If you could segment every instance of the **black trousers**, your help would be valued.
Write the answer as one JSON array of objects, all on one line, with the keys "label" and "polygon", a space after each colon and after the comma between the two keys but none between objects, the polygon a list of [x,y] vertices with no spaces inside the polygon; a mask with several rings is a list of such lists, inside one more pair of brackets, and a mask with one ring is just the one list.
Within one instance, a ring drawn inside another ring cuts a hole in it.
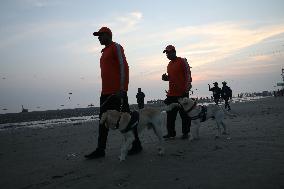
[{"label": "black trousers", "polygon": [[[187,134],[190,132],[191,120],[191,119],[184,110],[183,108],[175,108],[172,110],[167,112],[167,129],[168,135],[172,136],[176,136],[175,125],[176,118],[178,111],[180,115],[182,120],[182,132],[183,134]],[[178,103],[178,99],[182,97],[188,97],[188,94],[183,95],[185,96],[168,96],[165,101],[164,101],[166,105],[168,105],[172,103]]]},{"label": "black trousers", "polygon": [[145,108],[144,107],[144,102],[139,102],[138,104],[138,108],[141,109]]},{"label": "black trousers", "polygon": [[224,97],[225,105],[225,110],[227,107],[230,111],[229,98],[228,97]]},{"label": "black trousers", "polygon": [[[101,95],[100,100],[100,111],[99,118],[101,119],[102,114],[108,110],[114,110],[126,112],[130,112],[127,94],[125,94],[122,99],[123,99],[123,102],[121,106],[121,100],[118,96],[114,95]],[[106,126],[100,124],[99,127],[98,146],[96,146],[100,149],[104,150],[106,147],[106,143],[109,129],[105,127]]]},{"label": "black trousers", "polygon": [[214,96],[214,101],[217,106],[219,103],[220,97],[218,96]]}]

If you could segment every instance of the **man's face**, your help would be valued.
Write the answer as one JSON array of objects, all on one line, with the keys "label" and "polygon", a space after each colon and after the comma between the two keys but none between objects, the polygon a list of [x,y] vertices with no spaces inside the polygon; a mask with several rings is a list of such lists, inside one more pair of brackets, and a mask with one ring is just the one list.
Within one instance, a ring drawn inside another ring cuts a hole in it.
[{"label": "man's face", "polygon": [[174,60],[176,57],[176,53],[173,49],[172,51],[167,51],[166,54],[168,59],[170,60]]},{"label": "man's face", "polygon": [[102,34],[98,36],[98,40],[99,40],[101,45],[106,45],[107,43],[110,39],[110,35],[106,33],[102,33]]}]

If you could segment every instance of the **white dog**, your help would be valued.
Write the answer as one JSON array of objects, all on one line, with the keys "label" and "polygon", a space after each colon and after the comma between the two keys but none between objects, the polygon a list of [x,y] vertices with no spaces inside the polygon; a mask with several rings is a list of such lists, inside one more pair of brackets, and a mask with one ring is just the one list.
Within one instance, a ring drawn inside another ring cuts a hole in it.
[{"label": "white dog", "polygon": [[215,120],[217,128],[217,132],[215,136],[215,138],[219,138],[221,134],[221,126],[223,127],[223,132],[222,134],[228,134],[227,131],[227,127],[225,123],[224,122],[224,114],[231,116],[236,116],[229,113],[220,106],[211,104],[206,107],[199,106],[198,107],[196,102],[190,98],[185,97],[178,100],[179,104],[175,103],[172,105],[170,105],[172,108],[181,105],[183,109],[187,112],[188,116],[192,118],[192,128],[190,134],[189,140],[199,139],[199,129],[201,125],[201,122],[205,121],[211,118],[215,118]]},{"label": "white dog", "polygon": [[103,113],[102,117],[100,121],[100,124],[105,124],[106,128],[117,129],[122,133],[124,137],[124,141],[121,147],[121,152],[119,157],[120,161],[124,161],[126,159],[127,153],[134,139],[134,134],[131,129],[132,125],[137,127],[138,134],[140,135],[141,133],[145,128],[152,129],[158,138],[159,140],[158,152],[159,156],[164,154],[164,149],[162,133],[162,127],[165,123],[166,112],[164,111],[160,112],[160,110],[152,108],[145,108],[138,111],[139,115],[139,120],[137,124],[135,126],[135,123],[131,125],[128,124],[131,122],[131,117],[130,113],[125,112],[121,112],[114,110],[108,110],[107,112]]}]

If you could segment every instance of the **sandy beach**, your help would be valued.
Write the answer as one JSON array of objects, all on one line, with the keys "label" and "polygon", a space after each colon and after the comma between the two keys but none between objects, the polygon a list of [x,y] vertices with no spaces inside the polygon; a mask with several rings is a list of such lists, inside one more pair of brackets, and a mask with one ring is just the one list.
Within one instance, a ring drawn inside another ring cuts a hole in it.
[{"label": "sandy beach", "polygon": [[[157,155],[156,145],[157,141],[151,131],[145,131],[142,137],[144,150],[141,154],[128,157],[125,162],[119,163],[118,158],[122,139],[119,131],[110,131],[105,158],[97,160],[85,160],[84,155],[95,149],[97,143],[98,127],[98,121],[92,121],[82,124],[69,124],[48,128],[7,129],[0,132],[0,187],[4,189],[16,188],[23,189],[48,188],[85,188],[104,189],[108,188],[143,189],[155,189],[159,188],[168,189],[208,189],[213,188],[220,189],[224,188],[261,189],[280,189],[284,187],[284,98],[269,97],[249,102],[232,104],[232,112],[238,115],[235,119],[227,117],[225,121],[229,127],[230,135],[223,136],[219,139],[214,139],[214,124],[212,120],[205,122],[200,130],[200,140],[191,142],[177,138],[166,142],[166,154],[161,157]],[[182,128],[178,117],[176,129],[179,137]]]}]

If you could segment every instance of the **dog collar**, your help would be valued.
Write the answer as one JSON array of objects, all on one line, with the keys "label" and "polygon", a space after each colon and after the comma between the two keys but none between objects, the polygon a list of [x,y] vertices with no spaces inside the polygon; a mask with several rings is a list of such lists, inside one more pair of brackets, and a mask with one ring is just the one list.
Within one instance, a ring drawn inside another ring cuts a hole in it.
[{"label": "dog collar", "polygon": [[195,116],[192,116],[191,119],[192,120],[200,119],[200,122],[204,122],[206,120],[207,112],[207,107],[205,106],[201,106],[201,110],[199,114]]},{"label": "dog collar", "polygon": [[134,111],[130,113],[131,117],[131,118],[128,124],[125,129],[121,130],[121,133],[125,133],[135,128],[135,126],[136,128],[139,122],[139,113],[138,111]]}]

